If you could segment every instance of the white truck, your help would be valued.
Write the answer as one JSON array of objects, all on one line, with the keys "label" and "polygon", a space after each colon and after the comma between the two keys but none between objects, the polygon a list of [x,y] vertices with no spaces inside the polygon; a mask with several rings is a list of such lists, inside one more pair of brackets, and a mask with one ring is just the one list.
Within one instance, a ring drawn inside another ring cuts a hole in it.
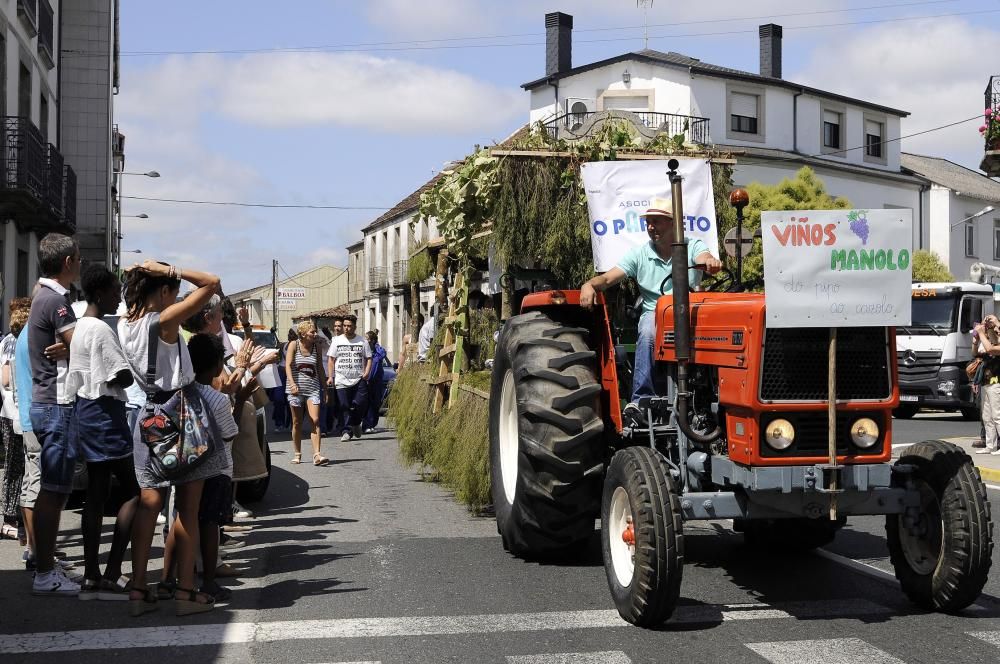
[{"label": "white truck", "polygon": [[[895,416],[909,419],[921,409],[960,411],[966,420],[979,419],[979,410],[964,368],[972,360],[971,333],[975,324],[994,311],[994,290],[989,284],[971,282],[913,283],[912,288],[912,325],[896,327],[896,334],[900,403]],[[982,278],[984,272],[973,267],[971,276]]]}]

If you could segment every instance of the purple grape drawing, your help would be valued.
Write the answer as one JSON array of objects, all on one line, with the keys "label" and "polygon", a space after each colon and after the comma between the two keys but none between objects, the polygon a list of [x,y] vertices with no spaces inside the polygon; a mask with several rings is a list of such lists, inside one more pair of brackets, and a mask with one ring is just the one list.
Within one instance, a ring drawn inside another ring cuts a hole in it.
[{"label": "purple grape drawing", "polygon": [[848,219],[851,231],[862,240],[862,245],[867,245],[867,241],[869,236],[869,230],[868,221],[866,216],[867,210],[853,210],[848,213]]}]

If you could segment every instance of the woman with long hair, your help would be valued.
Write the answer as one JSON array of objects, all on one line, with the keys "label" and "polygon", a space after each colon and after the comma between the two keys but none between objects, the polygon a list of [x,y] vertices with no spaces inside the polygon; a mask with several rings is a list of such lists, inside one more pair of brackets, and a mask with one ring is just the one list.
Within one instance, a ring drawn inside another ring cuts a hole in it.
[{"label": "woman with long hair", "polygon": [[313,463],[317,466],[327,465],[330,461],[320,453],[322,436],[320,425],[320,407],[326,397],[324,370],[317,341],[317,332],[315,324],[311,321],[304,321],[297,326],[297,339],[288,343],[285,362],[287,379],[286,394],[292,417],[292,439],[294,454],[292,463],[301,463],[301,441],[303,410],[308,415],[311,426],[311,439],[313,451]]},{"label": "woman with long hair", "polygon": [[[220,279],[213,274],[181,268],[149,260],[129,270],[125,279],[124,294],[128,313],[118,321],[118,333],[136,383],[149,393],[154,403],[164,403],[175,393],[194,381],[195,375],[186,345],[179,333],[181,323],[200,311],[212,296],[220,291]],[[132,532],[132,558],[133,576],[129,596],[130,614],[136,617],[156,608],[157,594],[148,589],[147,576],[148,560],[157,516],[162,508],[167,488],[173,485],[176,491],[177,517],[174,522],[178,584],[174,597],[176,615],[187,615],[212,610],[214,602],[212,596],[194,590],[195,551],[199,541],[198,511],[204,479],[221,473],[226,461],[221,447],[189,474],[172,482],[160,476],[150,463],[149,452],[136,425],[133,432],[135,469],[141,492]],[[149,344],[156,344],[156,373],[153,385],[146,384]],[[177,298],[182,279],[197,287],[193,293],[178,303]],[[151,326],[158,323],[158,337],[150,338]]]}]

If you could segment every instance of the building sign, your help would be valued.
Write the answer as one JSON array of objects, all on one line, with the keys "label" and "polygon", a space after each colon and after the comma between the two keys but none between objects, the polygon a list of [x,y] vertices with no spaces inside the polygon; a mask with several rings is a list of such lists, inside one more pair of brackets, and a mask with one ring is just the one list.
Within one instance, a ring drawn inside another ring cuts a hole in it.
[{"label": "building sign", "polygon": [[[297,300],[288,298],[279,297],[277,301],[277,306],[279,311],[295,311],[297,308]],[[272,301],[269,299],[262,299],[263,309],[268,311],[272,310]]]},{"label": "building sign", "polygon": [[279,299],[306,299],[306,288],[287,288],[279,287],[277,290],[277,296]]},{"label": "building sign", "polygon": [[[613,268],[628,250],[649,241],[644,220],[640,219],[654,198],[671,199],[671,189],[667,174],[667,160],[587,162],[581,166],[588,204],[595,269],[600,273]],[[685,219],[685,235],[702,239],[714,255],[720,255],[710,165],[705,159],[679,159],[678,173],[683,177],[683,204]]]},{"label": "building sign", "polygon": [[836,327],[909,325],[911,321],[911,288],[912,210],[906,209],[876,210],[779,211],[763,213],[761,223],[764,257],[766,321],[768,327]]}]

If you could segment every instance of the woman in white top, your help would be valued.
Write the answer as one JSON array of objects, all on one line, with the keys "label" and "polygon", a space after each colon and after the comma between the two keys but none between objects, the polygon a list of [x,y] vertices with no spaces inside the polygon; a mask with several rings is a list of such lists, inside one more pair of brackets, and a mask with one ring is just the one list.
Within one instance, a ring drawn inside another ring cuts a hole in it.
[{"label": "woman in white top", "polygon": [[[116,333],[102,317],[115,314],[121,301],[120,284],[116,275],[99,264],[87,264],[81,276],[82,289],[88,305],[84,316],[78,320],[71,343],[66,391],[76,396],[73,419],[80,451],[88,471],[87,493],[81,524],[84,547],[85,573],[79,596],[83,600],[124,600],[128,598],[123,584],[119,584],[123,557],[128,544],[139,492],[132,460],[133,444],[126,413],[126,387],[133,383],[133,376]],[[99,554],[105,504],[110,492],[112,475],[128,498],[119,508],[105,574],[100,573]]]},{"label": "woman in white top", "polygon": [[[220,291],[220,279],[212,274],[179,268],[147,259],[129,271],[123,286],[128,315],[119,320],[118,332],[136,383],[145,390],[149,343],[158,343],[154,401],[164,402],[176,391],[194,381],[194,374],[187,348],[179,333],[181,323],[202,309],[211,296]],[[175,551],[178,573],[178,590],[175,600],[178,616],[211,610],[213,603],[212,596],[194,591],[195,548],[199,540],[198,511],[204,478],[221,473],[211,458],[175,484],[178,516],[174,524],[176,543]],[[156,475],[148,462],[149,453],[136,428],[134,432],[134,457],[141,494],[132,532],[132,557],[133,577],[129,596],[130,614],[137,616],[156,608],[156,593],[149,591],[146,578],[149,554],[157,516],[162,508],[166,489],[171,483]],[[196,290],[181,302],[176,302],[182,279],[196,286]],[[159,339],[149,339],[149,329],[152,322],[159,322]]]}]

